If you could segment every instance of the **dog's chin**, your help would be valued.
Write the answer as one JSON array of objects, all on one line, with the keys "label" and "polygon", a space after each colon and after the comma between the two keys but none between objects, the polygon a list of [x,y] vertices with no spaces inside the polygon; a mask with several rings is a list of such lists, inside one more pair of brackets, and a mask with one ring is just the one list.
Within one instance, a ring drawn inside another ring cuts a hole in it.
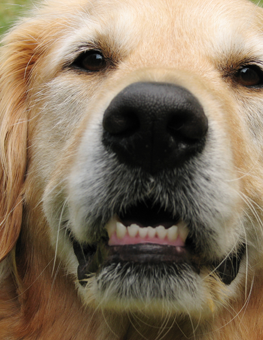
[{"label": "dog's chin", "polygon": [[89,247],[83,248],[74,240],[74,249],[79,261],[78,272],[78,285],[83,295],[86,304],[115,311],[136,312],[141,312],[147,315],[186,315],[190,313],[195,318],[212,311],[219,300],[221,305],[225,297],[220,296],[225,287],[233,282],[238,274],[240,262],[244,251],[242,246],[238,253],[232,254],[219,263],[199,263],[188,247],[181,247],[153,244],[145,244],[114,246],[110,246],[103,241],[94,248]]},{"label": "dog's chin", "polygon": [[190,306],[196,306],[200,309],[206,299],[204,291],[205,281],[211,279],[215,285],[229,286],[236,278],[245,249],[243,243],[232,252],[215,261],[211,253],[211,258],[206,256],[204,251],[197,246],[198,242],[187,223],[178,216],[170,216],[165,212],[140,206],[129,209],[126,213],[113,216],[104,227],[99,241],[92,244],[78,242],[71,233],[71,238],[75,254],[79,262],[78,271],[78,281],[85,291],[92,289],[94,297],[103,302],[106,307],[129,310],[138,309],[156,313],[158,309],[172,311],[181,313],[194,308]]}]

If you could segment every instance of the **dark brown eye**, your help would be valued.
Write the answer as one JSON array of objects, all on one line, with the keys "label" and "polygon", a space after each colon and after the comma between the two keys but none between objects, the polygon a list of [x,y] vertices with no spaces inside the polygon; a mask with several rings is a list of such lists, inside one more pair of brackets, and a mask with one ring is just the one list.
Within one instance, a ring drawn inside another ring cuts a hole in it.
[{"label": "dark brown eye", "polygon": [[237,72],[236,77],[237,82],[242,85],[248,87],[253,87],[262,85],[262,79],[263,81],[262,73],[261,69],[259,67],[252,65],[254,66],[249,66],[243,67]]},{"label": "dark brown eye", "polygon": [[106,61],[102,53],[98,51],[93,50],[91,51],[84,52],[74,61],[73,65],[90,72],[97,72],[103,70],[106,66]]}]

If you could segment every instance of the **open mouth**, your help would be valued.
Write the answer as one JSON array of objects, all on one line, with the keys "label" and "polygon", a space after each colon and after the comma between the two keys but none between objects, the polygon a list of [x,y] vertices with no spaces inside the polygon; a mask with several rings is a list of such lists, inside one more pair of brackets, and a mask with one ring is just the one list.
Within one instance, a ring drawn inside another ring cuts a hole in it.
[{"label": "open mouth", "polygon": [[128,209],[125,213],[121,213],[112,217],[105,226],[103,234],[100,241],[93,245],[83,245],[73,240],[74,250],[79,262],[78,273],[78,278],[80,283],[85,286],[87,282],[87,278],[97,273],[103,268],[113,263],[123,263],[141,266],[150,264],[158,266],[160,263],[175,267],[186,264],[196,273],[200,273],[202,266],[210,267],[211,271],[216,273],[223,283],[228,285],[234,280],[238,273],[241,260],[245,250],[245,245],[241,245],[236,251],[216,263],[212,263],[208,261],[204,262],[196,252],[195,247],[195,241],[191,234],[188,224],[178,216],[173,216],[168,212],[156,205],[151,206],[145,203],[141,203]]}]

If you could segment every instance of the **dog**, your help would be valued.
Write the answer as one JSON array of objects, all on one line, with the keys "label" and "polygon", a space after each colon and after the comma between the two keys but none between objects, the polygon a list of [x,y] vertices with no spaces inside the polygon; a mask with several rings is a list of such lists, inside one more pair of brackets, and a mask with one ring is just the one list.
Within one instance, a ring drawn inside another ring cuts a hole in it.
[{"label": "dog", "polygon": [[35,8],[3,37],[0,55],[0,140],[1,221],[0,256],[0,338],[7,340],[144,340],[205,340],[262,339],[263,335],[263,156],[263,10],[246,0],[198,0],[190,2],[182,0],[47,0]]}]

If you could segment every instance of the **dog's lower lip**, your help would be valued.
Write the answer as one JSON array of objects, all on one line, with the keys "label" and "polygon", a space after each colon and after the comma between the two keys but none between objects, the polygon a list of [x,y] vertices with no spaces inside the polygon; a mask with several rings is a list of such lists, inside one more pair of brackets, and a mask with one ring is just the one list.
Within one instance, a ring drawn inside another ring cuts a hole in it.
[{"label": "dog's lower lip", "polygon": [[133,244],[135,245],[110,246],[108,250],[108,255],[107,262],[122,262],[145,263],[162,263],[167,262],[175,263],[190,262],[190,256],[188,250],[184,247],[178,247],[166,245],[150,244]]},{"label": "dog's lower lip", "polygon": [[142,244],[122,245],[108,246],[103,240],[96,246],[89,246],[83,247],[75,241],[73,243],[74,250],[79,262],[78,275],[79,282],[84,286],[86,285],[87,279],[90,275],[96,274],[102,267],[106,267],[112,263],[132,263],[138,265],[149,265],[147,264],[157,265],[161,263],[165,264],[175,265],[188,263],[192,267],[195,272],[199,272],[199,267],[198,263],[193,261],[190,250],[185,247],[162,245],[150,243],[151,244]]}]

